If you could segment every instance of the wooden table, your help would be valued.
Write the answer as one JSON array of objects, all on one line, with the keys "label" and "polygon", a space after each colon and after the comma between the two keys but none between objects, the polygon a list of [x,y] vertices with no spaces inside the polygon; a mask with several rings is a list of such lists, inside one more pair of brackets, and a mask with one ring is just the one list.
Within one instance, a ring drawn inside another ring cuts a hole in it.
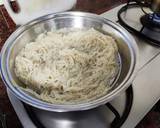
[{"label": "wooden table", "polygon": [[[100,14],[116,6],[117,6],[122,3],[126,2],[126,0],[77,0],[77,2],[76,6],[74,10],[90,12]],[[8,128],[20,128],[22,127],[20,122],[17,117],[11,105],[6,92],[6,89],[1,79],[0,80],[0,108],[7,116],[7,124]],[[0,8],[0,49],[1,49],[5,41],[9,36],[16,28],[16,26],[12,20],[9,16],[3,5],[1,5]],[[15,9],[16,7],[16,6],[14,2],[13,5]],[[0,127],[1,128],[1,125]]]}]

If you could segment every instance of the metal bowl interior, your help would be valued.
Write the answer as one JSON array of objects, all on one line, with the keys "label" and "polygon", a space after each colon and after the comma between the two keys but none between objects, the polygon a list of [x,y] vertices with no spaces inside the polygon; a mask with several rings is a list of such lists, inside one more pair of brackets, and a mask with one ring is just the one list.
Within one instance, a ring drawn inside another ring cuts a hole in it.
[{"label": "metal bowl interior", "polygon": [[[87,13],[75,12],[67,12],[63,13],[51,14],[37,19],[25,25],[18,28],[8,39],[4,45],[1,52],[1,70],[2,78],[5,84],[11,91],[17,97],[24,102],[30,105],[40,109],[51,111],[56,111],[60,112],[69,111],[74,111],[85,110],[93,108],[99,106],[108,102],[111,100],[121,92],[125,90],[131,83],[136,73],[137,61],[137,55],[138,55],[136,42],[130,34],[119,26],[112,22],[97,15]],[[112,35],[116,39],[121,59],[121,71],[119,76],[116,82],[110,91],[105,95],[95,100],[87,102],[75,104],[59,105],[61,104],[52,104],[39,100],[23,91],[17,87],[23,85],[23,83],[19,81],[15,75],[14,70],[14,62],[15,58],[18,53],[25,45],[27,43],[34,40],[38,35],[44,32],[52,30],[57,30],[62,28],[94,28],[104,33]]]}]

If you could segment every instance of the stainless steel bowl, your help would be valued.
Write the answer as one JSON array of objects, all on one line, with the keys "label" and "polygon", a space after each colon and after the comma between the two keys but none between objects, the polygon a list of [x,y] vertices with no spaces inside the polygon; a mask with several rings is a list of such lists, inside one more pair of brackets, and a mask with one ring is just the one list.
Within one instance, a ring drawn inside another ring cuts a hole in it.
[{"label": "stainless steel bowl", "polygon": [[[138,53],[137,46],[135,41],[133,37],[125,30],[118,25],[112,22],[97,15],[88,13],[76,12],[63,12],[65,13],[60,13],[47,15],[30,22],[27,24],[20,27],[8,38],[3,47],[1,51],[1,75],[6,87],[8,87],[13,94],[22,101],[28,104],[37,108],[49,111],[66,112],[73,111],[86,110],[97,107],[104,104],[108,102],[114,98],[119,94],[127,89],[127,88],[131,83],[136,74]],[[36,98],[32,96],[21,90],[18,86],[23,84],[15,77],[14,69],[14,62],[15,58],[18,53],[25,45],[27,43],[35,39],[39,34],[52,29],[58,30],[62,28],[94,28],[104,32],[110,34],[116,38],[120,56],[121,58],[122,68],[118,79],[110,91],[104,96],[92,101],[82,103],[62,105],[58,104],[53,104],[47,103]]]}]

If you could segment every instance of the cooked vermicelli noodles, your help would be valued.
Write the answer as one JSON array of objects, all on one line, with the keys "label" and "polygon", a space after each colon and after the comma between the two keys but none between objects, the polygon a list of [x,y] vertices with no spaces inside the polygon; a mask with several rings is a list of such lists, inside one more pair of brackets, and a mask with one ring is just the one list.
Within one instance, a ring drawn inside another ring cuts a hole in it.
[{"label": "cooked vermicelli noodles", "polygon": [[68,32],[67,29],[58,30],[44,33],[39,35],[34,42],[29,42],[19,53],[16,57],[15,62],[15,71],[16,75],[26,86],[21,88],[26,91],[30,93],[36,97],[44,101],[52,103],[58,103],[62,104],[79,102],[83,102],[95,99],[106,94],[110,87],[111,81],[115,78],[117,74],[119,69],[118,59],[118,49],[115,40],[110,36],[104,34],[92,28],[93,29],[84,30],[74,29]]}]

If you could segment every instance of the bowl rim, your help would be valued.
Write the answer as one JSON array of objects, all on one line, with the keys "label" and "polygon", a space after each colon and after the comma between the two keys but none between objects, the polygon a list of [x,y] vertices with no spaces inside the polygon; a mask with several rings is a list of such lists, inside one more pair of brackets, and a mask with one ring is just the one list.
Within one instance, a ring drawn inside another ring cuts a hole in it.
[{"label": "bowl rim", "polygon": [[[49,111],[60,112],[78,111],[82,110],[86,110],[97,107],[101,105],[105,104],[110,101],[118,95],[129,87],[135,77],[138,70],[137,68],[138,62],[138,47],[134,38],[123,28],[119,25],[113,22],[98,15],[90,13],[78,12],[64,12],[62,13],[55,13],[43,16],[32,21],[31,21],[24,25],[19,27],[16,31],[12,33],[10,37],[8,38],[3,46],[1,51],[0,62],[0,70],[2,79],[5,84],[17,98],[26,103],[37,108]],[[127,37],[126,40],[132,44],[127,46],[129,47],[131,54],[131,65],[129,69],[129,71],[127,75],[121,84],[109,93],[103,96],[91,101],[85,103],[71,104],[52,104],[38,99],[26,93],[16,86],[11,84],[12,78],[11,74],[9,70],[9,58],[11,51],[12,48],[16,42],[17,41],[13,41],[18,38],[22,33],[31,27],[46,20],[47,20],[59,17],[63,17],[64,16],[77,16],[90,18],[99,20],[103,22],[105,24],[107,24],[111,26],[118,31],[124,36]],[[5,55],[7,55],[6,59]],[[3,64],[5,63],[6,65]]]}]

